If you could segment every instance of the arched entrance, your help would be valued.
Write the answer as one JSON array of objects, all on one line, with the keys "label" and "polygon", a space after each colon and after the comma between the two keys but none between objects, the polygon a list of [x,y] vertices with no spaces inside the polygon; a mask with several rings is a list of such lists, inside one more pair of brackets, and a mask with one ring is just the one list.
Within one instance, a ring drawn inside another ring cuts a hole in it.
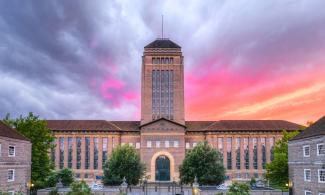
[{"label": "arched entrance", "polygon": [[156,158],[155,169],[155,180],[158,181],[170,181],[170,161],[168,157],[164,155],[161,155]]}]

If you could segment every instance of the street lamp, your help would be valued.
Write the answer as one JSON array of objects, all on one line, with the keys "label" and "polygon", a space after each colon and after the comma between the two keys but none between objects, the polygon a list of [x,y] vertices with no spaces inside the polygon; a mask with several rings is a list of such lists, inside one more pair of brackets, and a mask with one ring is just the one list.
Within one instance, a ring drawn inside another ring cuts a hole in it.
[{"label": "street lamp", "polygon": [[192,184],[193,189],[193,193],[194,195],[198,195],[199,193],[199,184],[197,180],[197,178],[195,175],[193,186]]}]

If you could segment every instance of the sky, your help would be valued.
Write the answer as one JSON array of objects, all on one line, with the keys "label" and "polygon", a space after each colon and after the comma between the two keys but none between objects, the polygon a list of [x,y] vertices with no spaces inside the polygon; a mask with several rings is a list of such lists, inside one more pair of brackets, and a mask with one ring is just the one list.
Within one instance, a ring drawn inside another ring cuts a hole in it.
[{"label": "sky", "polygon": [[309,121],[315,121],[325,114],[325,0],[319,0],[204,0],[126,1],[122,0],[62,1],[27,1],[11,0],[0,2],[0,117],[3,118],[8,112],[13,117],[33,112],[42,118],[51,119],[94,119],[117,120],[140,120],[140,78],[143,47],[161,36],[161,15],[164,14],[164,35],[181,46],[185,60],[185,120],[263,119],[281,119],[303,124]]}]

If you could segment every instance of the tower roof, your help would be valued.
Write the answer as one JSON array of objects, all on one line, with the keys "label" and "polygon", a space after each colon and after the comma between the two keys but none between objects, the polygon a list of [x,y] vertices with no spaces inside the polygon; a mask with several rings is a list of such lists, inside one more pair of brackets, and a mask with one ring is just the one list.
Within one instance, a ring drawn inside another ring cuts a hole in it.
[{"label": "tower roof", "polygon": [[143,48],[181,48],[180,46],[167,38],[159,38],[154,41],[150,43],[146,46]]}]

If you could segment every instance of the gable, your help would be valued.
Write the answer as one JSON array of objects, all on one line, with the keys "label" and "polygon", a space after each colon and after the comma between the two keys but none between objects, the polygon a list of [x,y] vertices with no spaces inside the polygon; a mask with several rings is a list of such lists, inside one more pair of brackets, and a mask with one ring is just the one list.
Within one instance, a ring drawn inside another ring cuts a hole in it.
[{"label": "gable", "polygon": [[156,120],[143,125],[140,128],[142,133],[143,132],[159,132],[163,133],[176,132],[185,132],[185,126],[182,125],[178,123],[162,118],[157,120]]}]

